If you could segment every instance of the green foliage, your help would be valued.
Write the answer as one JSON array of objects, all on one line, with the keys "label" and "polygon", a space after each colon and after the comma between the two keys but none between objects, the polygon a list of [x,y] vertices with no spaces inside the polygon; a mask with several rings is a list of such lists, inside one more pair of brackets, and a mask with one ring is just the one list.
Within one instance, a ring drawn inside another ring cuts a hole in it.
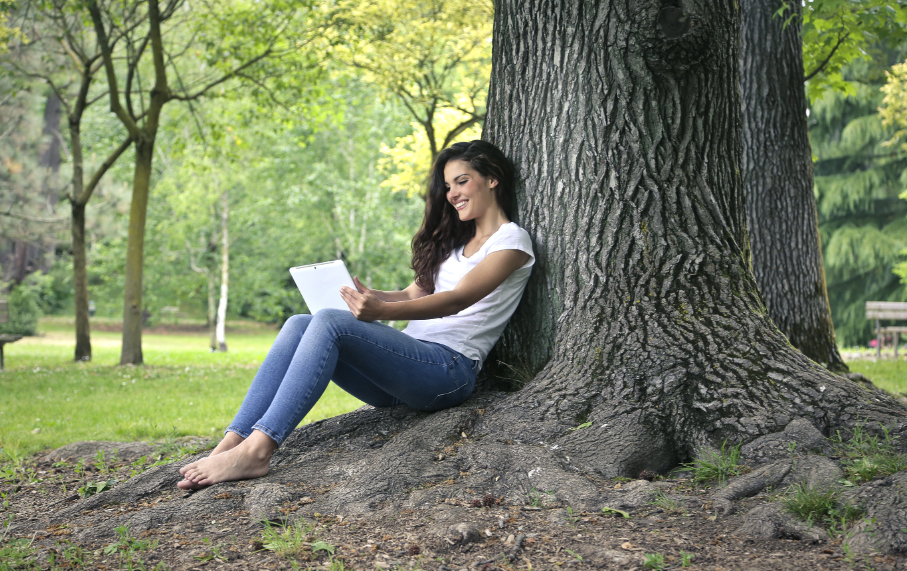
[{"label": "green foliage", "polygon": [[830,439],[838,455],[842,458],[842,466],[848,479],[856,483],[867,482],[878,476],[887,476],[903,470],[907,469],[907,454],[897,452],[895,445],[896,437],[892,438],[887,427],[881,426],[881,437],[867,431],[864,424],[858,423],[853,429],[849,438],[845,439],[839,431]]},{"label": "green foliage", "polygon": [[158,540],[140,540],[133,537],[127,526],[123,525],[115,528],[118,537],[117,541],[107,545],[102,551],[107,555],[112,555],[116,554],[119,558],[122,564],[131,569],[136,565],[144,568],[144,564],[138,552],[154,550],[158,545]]},{"label": "green foliage", "polygon": [[693,471],[693,480],[698,483],[717,481],[719,485],[723,485],[727,479],[743,473],[745,466],[739,464],[741,443],[729,448],[725,447],[728,442],[724,441],[719,450],[700,449],[692,463],[683,464],[683,468]]},{"label": "green foliage", "polygon": [[[292,122],[276,113],[259,117],[250,101],[214,100],[194,109],[202,119],[203,142],[197,130],[184,127],[193,124],[193,115],[177,106],[159,136],[163,167],[154,189],[155,199],[149,204],[145,259],[145,304],[155,321],[162,306],[178,306],[191,315],[207,315],[208,278],[220,286],[220,221],[222,192],[229,195],[230,270],[229,313],[277,323],[306,308],[287,270],[293,266],[340,258],[367,285],[386,290],[401,289],[411,282],[409,241],[417,230],[424,205],[421,199],[382,190],[378,167],[382,139],[405,132],[405,115],[392,103],[382,102],[373,88],[341,76],[331,79],[336,89],[330,104],[336,113],[316,124]],[[89,254],[90,285],[100,316],[114,316],[122,313],[123,263],[127,243],[121,234],[113,234],[93,245]]]},{"label": "green foliage", "polygon": [[33,564],[31,558],[37,550],[31,544],[32,542],[28,539],[14,539],[0,546],[0,571],[11,571],[36,568]]},{"label": "green foliage", "polygon": [[114,486],[117,480],[112,478],[105,481],[90,482],[78,489],[78,493],[83,499],[110,489]]},{"label": "green foliage", "polygon": [[296,557],[306,551],[315,552],[321,549],[333,555],[334,547],[322,541],[315,541],[314,530],[313,526],[300,518],[284,526],[277,526],[269,521],[263,521],[262,542],[264,549],[275,552],[280,557]]},{"label": "green foliage", "polygon": [[0,333],[26,335],[35,335],[41,311],[39,301],[41,297],[41,281],[30,275],[27,280],[12,289],[7,297],[8,305],[9,319],[7,323],[0,323]]},{"label": "green foliage", "polygon": [[794,493],[782,501],[787,510],[808,523],[821,525],[830,531],[834,535],[842,534],[862,517],[863,512],[860,508],[849,503],[840,501],[840,492],[832,489],[811,488],[803,484],[794,485]]},{"label": "green foliage", "polygon": [[616,516],[618,515],[626,519],[630,519],[630,515],[628,512],[616,509],[611,507],[604,506],[601,511],[605,514],[611,514]]},{"label": "green foliage", "polygon": [[685,511],[683,507],[675,500],[667,496],[661,489],[657,489],[653,500],[649,504],[657,507],[668,513],[684,513]]},{"label": "green foliage", "polygon": [[893,128],[885,125],[878,112],[883,96],[881,89],[885,82],[885,67],[902,59],[907,50],[888,50],[872,62],[858,60],[842,68],[845,79],[854,87],[851,94],[829,91],[812,103],[810,109],[810,136],[815,162],[815,192],[830,306],[839,346],[865,345],[872,337],[873,323],[865,319],[865,301],[907,301],[907,293],[893,272],[907,243],[907,203],[897,198],[905,186],[901,176],[907,169],[907,152],[887,144],[893,133]]},{"label": "green foliage", "polygon": [[665,558],[663,554],[657,553],[646,553],[644,556],[643,568],[655,571],[661,571],[665,569]]},{"label": "green foliage", "polygon": [[694,557],[694,554],[686,552],[682,550],[680,551],[681,558],[681,567],[685,568],[692,565],[692,561]]},{"label": "green foliage", "polygon": [[83,547],[69,543],[57,544],[56,549],[48,550],[47,557],[47,561],[51,570],[55,571],[58,569],[90,569],[92,564],[90,553],[86,551]]},{"label": "green foliage", "polygon": [[[849,64],[856,62],[867,62],[878,56],[880,50],[887,46],[896,46],[907,39],[907,7],[903,3],[886,0],[810,0],[802,5],[802,28],[804,71],[808,79],[807,90],[811,99],[815,101],[832,91],[854,96],[856,87],[847,76],[846,69]],[[778,15],[790,19],[790,10],[782,8]]]},{"label": "green foliage", "polygon": [[364,80],[379,87],[386,97],[396,97],[409,112],[412,120],[412,134],[397,138],[394,145],[385,145],[381,150],[386,156],[379,166],[389,175],[381,186],[413,196],[424,193],[425,177],[437,153],[454,142],[478,138],[485,115],[485,104],[490,73],[493,6],[489,0],[342,0],[339,4],[336,55],[362,73]]}]

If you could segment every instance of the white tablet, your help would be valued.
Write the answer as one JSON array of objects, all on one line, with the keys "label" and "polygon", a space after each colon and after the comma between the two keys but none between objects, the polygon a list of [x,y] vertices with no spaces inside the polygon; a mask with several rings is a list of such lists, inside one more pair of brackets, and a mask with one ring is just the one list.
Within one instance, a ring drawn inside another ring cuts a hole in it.
[{"label": "white tablet", "polygon": [[314,314],[322,309],[329,308],[349,310],[348,306],[340,294],[340,287],[347,286],[356,289],[355,285],[343,261],[336,260],[327,262],[295,267],[289,270],[310,312]]}]

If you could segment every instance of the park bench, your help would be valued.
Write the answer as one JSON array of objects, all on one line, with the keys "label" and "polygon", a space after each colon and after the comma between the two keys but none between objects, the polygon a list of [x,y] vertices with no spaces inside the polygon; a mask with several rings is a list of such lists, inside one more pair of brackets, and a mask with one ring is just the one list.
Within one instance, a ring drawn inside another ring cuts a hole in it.
[{"label": "park bench", "polygon": [[907,334],[907,326],[890,326],[882,327],[879,320],[907,320],[907,302],[866,302],[866,319],[875,320],[875,329],[874,331],[877,336],[877,356],[881,356],[881,352],[883,339],[890,334],[893,335],[894,356],[897,357],[900,334],[904,333]]},{"label": "park bench", "polygon": [[[17,341],[23,337],[22,335],[0,334],[0,371],[4,370],[4,357],[3,348],[5,344]],[[0,300],[0,323],[6,323],[9,321],[8,302],[5,300]]]}]

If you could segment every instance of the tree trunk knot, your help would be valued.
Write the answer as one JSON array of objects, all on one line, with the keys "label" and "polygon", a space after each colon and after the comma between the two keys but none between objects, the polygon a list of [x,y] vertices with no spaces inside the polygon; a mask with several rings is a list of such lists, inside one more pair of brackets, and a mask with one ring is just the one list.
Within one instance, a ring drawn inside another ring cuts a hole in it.
[{"label": "tree trunk knot", "polygon": [[669,6],[661,9],[656,17],[656,36],[659,40],[659,45],[649,62],[663,72],[671,72],[678,76],[701,62],[708,56],[710,49],[710,36],[704,22],[699,18],[679,7]]},{"label": "tree trunk knot", "polygon": [[676,39],[686,34],[691,29],[691,19],[680,7],[666,7],[659,12],[658,19],[658,24],[661,31],[668,39]]}]

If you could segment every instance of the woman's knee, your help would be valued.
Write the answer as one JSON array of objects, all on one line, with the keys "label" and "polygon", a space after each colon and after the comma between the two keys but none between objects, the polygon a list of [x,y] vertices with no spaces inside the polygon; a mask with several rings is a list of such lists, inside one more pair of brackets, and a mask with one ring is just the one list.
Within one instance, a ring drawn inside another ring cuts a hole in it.
[{"label": "woman's knee", "polygon": [[312,318],[312,322],[319,325],[334,328],[358,321],[349,310],[326,308],[317,312]]},{"label": "woman's knee", "polygon": [[285,330],[289,331],[297,331],[301,334],[308,326],[312,320],[312,316],[307,314],[296,314],[287,319],[281,329],[281,331]]}]

